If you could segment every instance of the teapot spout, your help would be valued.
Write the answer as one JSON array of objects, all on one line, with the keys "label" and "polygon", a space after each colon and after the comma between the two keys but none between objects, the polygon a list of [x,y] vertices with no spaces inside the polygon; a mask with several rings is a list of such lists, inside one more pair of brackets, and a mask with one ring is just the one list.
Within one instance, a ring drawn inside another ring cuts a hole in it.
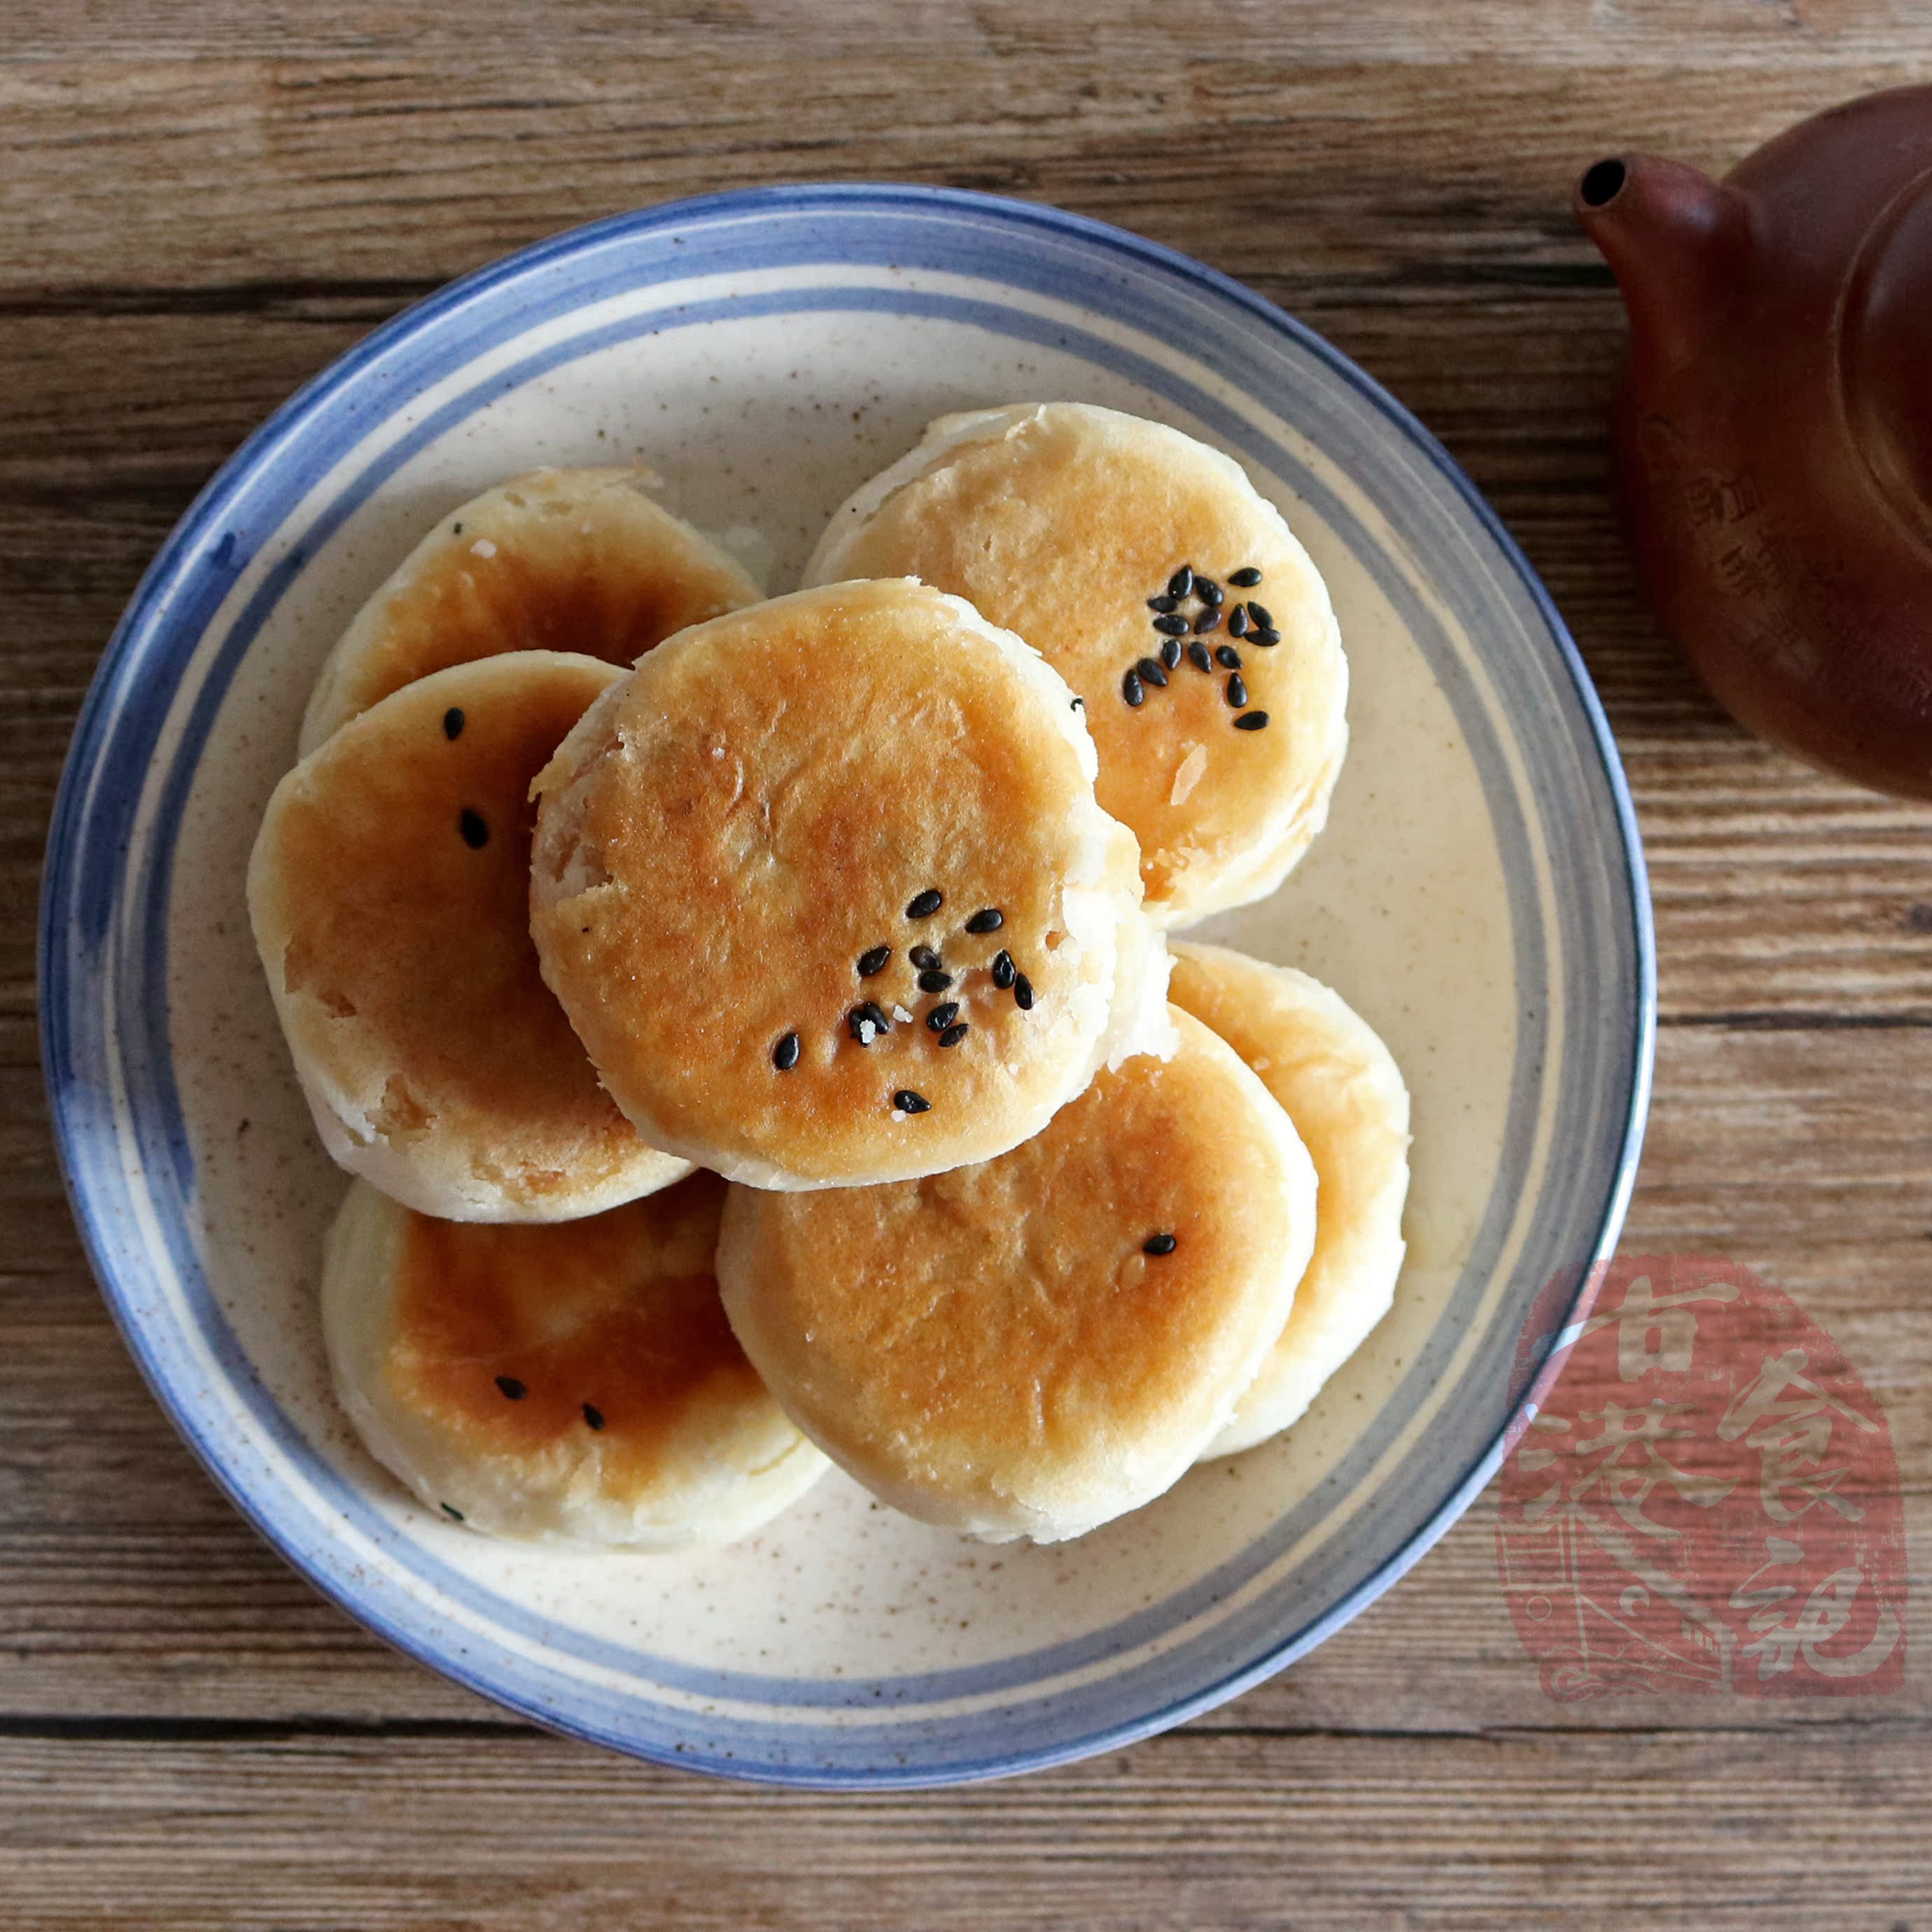
[{"label": "teapot spout", "polygon": [[1738,305],[1753,272],[1752,206],[1744,194],[1682,164],[1637,153],[1600,160],[1582,174],[1574,192],[1573,208],[1580,224],[1606,260],[1622,292],[1630,322],[1633,358],[1662,374],[1697,353]]}]

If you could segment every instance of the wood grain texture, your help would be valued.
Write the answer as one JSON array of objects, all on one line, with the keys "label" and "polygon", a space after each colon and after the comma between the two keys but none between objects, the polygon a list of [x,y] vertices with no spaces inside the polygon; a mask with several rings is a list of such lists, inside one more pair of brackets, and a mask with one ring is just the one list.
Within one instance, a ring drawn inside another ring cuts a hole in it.
[{"label": "wood grain texture", "polygon": [[[350,1734],[207,1744],[32,1740],[0,1763],[0,1795],[16,1848],[0,1850],[0,1894],[33,1927],[95,1926],[104,1872],[139,1866],[142,1925],[324,1928],[458,1927],[512,1932],[599,1924],[782,1932],[1015,1932],[1043,1924],[1144,1932],[1206,1927],[1334,1928],[1411,1924],[1489,1932],[1532,1898],[1538,1925],[1694,1924],[1708,1932],[1778,1922],[1912,1926],[1932,1889],[1932,1850],[1923,1829],[1932,1772],[1910,1730],[1885,1728],[1790,1736],[1532,1737],[1342,1738],[1284,1749],[1272,1738],[1186,1733],[1064,1772],[964,1792],[862,1798],[758,1793],[610,1761],[530,1732],[484,1740]],[[1504,1850],[1480,1811],[1519,1825]],[[430,1808],[460,1825],[425,1835]]]},{"label": "wood grain texture", "polygon": [[1917,1662],[1894,1696],[1774,1703],[1706,1696],[1553,1704],[1515,1640],[1496,1579],[1491,1497],[1390,1595],[1292,1671],[1185,1731],[1082,1767],[985,1791],[866,1801],[756,1792],[645,1770],[531,1732],[367,1638],[259,1544],[178,1444],[140,1383],[88,1278],[49,1147],[34,1040],[32,925],[44,826],[68,730],[116,616],[191,495],[262,415],[370,327],[449,276],[554,230],[623,207],[754,182],[885,177],[999,189],[1108,218],[1208,259],[1306,317],[1423,416],[1498,506],[1563,608],[1604,696],[1637,798],[1657,904],[1662,1019],[1654,1119],[1624,1248],[1731,1252],[1795,1294],[1841,1344],[1890,1418],[1923,1616],[1932,1524],[1932,812],[1842,786],[1739,734],[1705,698],[1637,605],[1606,500],[1602,416],[1623,338],[1615,290],[1566,214],[1570,178],[1599,152],[1647,146],[1718,168],[1804,112],[1932,70],[1932,17],[1873,0],[1414,0],[818,4],[817,0],[258,4],[247,0],[16,0],[0,15],[0,1926],[1026,1928],[1364,1926],[1928,1927],[1932,1678]]}]

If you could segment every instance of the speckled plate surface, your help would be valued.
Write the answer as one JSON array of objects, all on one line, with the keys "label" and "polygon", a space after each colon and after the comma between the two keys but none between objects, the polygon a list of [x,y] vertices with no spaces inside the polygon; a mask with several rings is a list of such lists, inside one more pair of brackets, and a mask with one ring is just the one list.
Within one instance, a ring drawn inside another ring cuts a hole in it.
[{"label": "speckled plate surface", "polygon": [[[160,1400],[240,1508],[321,1589],[422,1660],[537,1720],[640,1755],[736,1776],[878,1786],[984,1777],[1067,1760],[1179,1721],[1294,1660],[1388,1585],[1439,1534],[1492,1474],[1534,1361],[1525,1325],[1613,1245],[1634,1168],[1647,1088],[1654,992],[1642,865],[1616,753],[1573,647],[1528,567],[1445,454],[1395,404],[1326,345],[1233,282],[1130,236],[1045,208],[950,192],[868,187],[754,190],[626,215],[540,245],[456,284],[378,331],[283,409],[220,472],[164,547],[114,638],[79,724],[50,838],[41,941],[46,1072],[74,1205],[106,1293]],[[446,508],[534,465],[641,459],[665,476],[676,506],[748,550],[786,589],[832,507],[943,411],[1030,398],[1088,399],[1166,420],[1231,451],[1284,510],[1330,580],[1352,661],[1353,746],[1324,836],[1276,898],[1202,930],[1329,980],[1384,1034],[1413,1088],[1415,1140],[1407,1262],[1393,1313],[1293,1431],[1247,1456],[1201,1467],[1154,1506],[1069,1546],[987,1548],[895,1516],[837,1474],[754,1540],[687,1557],[566,1558],[490,1542],[428,1515],[359,1450],[329,1397],[314,1303],[321,1234],[344,1189],[308,1122],[251,947],[242,898],[245,855],[322,656],[353,610]]]}]

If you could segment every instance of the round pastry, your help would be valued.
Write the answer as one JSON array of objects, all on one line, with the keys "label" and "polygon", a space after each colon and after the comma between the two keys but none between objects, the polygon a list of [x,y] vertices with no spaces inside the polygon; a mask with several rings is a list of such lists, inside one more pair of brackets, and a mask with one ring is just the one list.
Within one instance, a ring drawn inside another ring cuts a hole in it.
[{"label": "round pastry", "polygon": [[536,1540],[653,1550],[726,1541],[753,1532],[802,1495],[826,1466],[766,1390],[732,1334],[720,1305],[712,1262],[724,1183],[700,1173],[661,1193],[582,1220],[543,1226],[468,1226],[419,1214],[358,1182],[343,1206],[327,1243],[321,1302],[326,1340],[341,1404],[371,1453],[430,1508],[479,1531]]},{"label": "round pastry", "polygon": [[590,710],[539,778],[531,926],[547,977],[615,1099],[646,1140],[754,1186],[796,1188],[888,1182],[992,1157],[1036,1132],[1111,1054],[1168,1046],[1164,951],[1142,916],[1134,840],[1094,802],[1094,752],[1072,694],[1035,653],[956,598],[902,580],[832,586],[773,601],[692,629],[649,656]]},{"label": "round pastry", "polygon": [[589,656],[625,666],[684,626],[757,601],[762,591],[729,554],[652,500],[649,473],[626,467],[542,470],[508,481],[448,512],[374,595],[326,660],[303,719],[299,750],[306,755],[347,720],[409,682],[440,669],[508,652],[542,649]]},{"label": "round pastry", "polygon": [[620,676],[615,668],[581,656],[526,652],[463,664],[414,682],[352,720],[285,776],[272,795],[250,861],[249,910],[272,997],[323,1142],[338,1163],[423,1212],[465,1220],[544,1220],[592,1214],[666,1185],[688,1171],[689,1163],[647,1147],[610,1099],[541,974],[527,926],[532,779],[590,703]]},{"label": "round pastry", "polygon": [[1177,1013],[1180,1045],[1170,1059],[1140,1055],[1102,1073],[1036,1137],[999,1160],[911,1184],[791,1196],[733,1190],[725,1212],[717,1265],[728,1314],[752,1363],[800,1426],[859,1481],[902,1511],[989,1540],[1071,1538],[1149,1501],[1172,1485],[1221,1430],[1286,1318],[1315,1236],[1314,1170],[1287,1117],[1232,1050],[1199,1023]]},{"label": "round pastry", "polygon": [[1267,896],[1321,830],[1346,747],[1347,667],[1325,586],[1301,545],[1232,458],[1168,427],[1093,406],[1021,405],[939,418],[911,454],[857,492],[835,516],[806,569],[806,583],[905,574],[968,598],[986,616],[1033,644],[1083,698],[1099,755],[1098,800],[1138,838],[1149,916],[1169,926]]},{"label": "round pastry", "polygon": [[1384,1042],[1336,993],[1302,972],[1268,964],[1222,947],[1177,942],[1171,998],[1224,1039],[1260,1078],[1294,1123],[1312,1156],[1320,1187],[1315,1249],[1286,1325],[1232,1418],[1206,1452],[1216,1456],[1248,1449],[1296,1421],[1329,1377],[1351,1356],[1390,1306],[1405,1250],[1401,1222],[1408,1180],[1409,1098],[1400,1072]]}]

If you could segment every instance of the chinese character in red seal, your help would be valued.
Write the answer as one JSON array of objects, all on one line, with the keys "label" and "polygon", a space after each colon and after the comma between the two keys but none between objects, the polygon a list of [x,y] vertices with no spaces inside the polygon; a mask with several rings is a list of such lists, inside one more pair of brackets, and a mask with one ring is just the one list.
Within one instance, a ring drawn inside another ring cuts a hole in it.
[{"label": "chinese character in red seal", "polygon": [[1517,1436],[1504,1468],[1497,1535],[1499,1564],[1512,1622],[1551,1696],[1568,1702],[1640,1692],[1724,1692],[1756,1697],[1883,1694],[1904,1682],[1906,1575],[1900,1488],[1886,1418],[1843,1353],[1787,1295],[1733,1263],[1704,1257],[1622,1258],[1604,1269],[1590,1313],[1563,1340],[1560,1376]]}]

